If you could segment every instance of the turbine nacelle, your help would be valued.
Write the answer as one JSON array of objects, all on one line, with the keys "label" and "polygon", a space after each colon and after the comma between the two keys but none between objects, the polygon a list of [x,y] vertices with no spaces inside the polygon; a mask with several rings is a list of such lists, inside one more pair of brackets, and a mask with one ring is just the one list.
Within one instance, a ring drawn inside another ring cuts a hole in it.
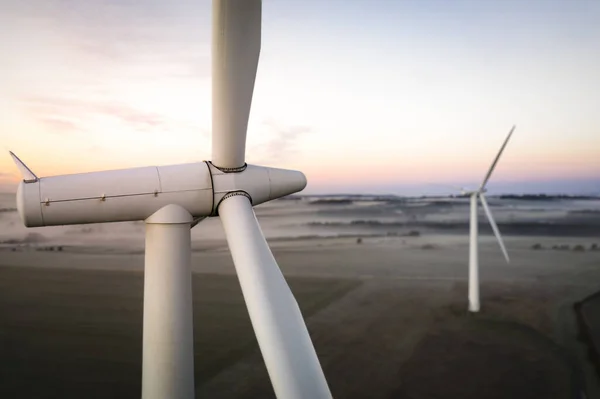
[{"label": "turbine nacelle", "polygon": [[[305,175],[298,171],[248,165],[240,172],[224,172],[207,162],[178,165],[136,168],[56,176],[32,179],[27,174],[17,189],[17,209],[25,226],[32,227],[144,220],[163,207],[170,204],[181,206],[195,218],[199,218],[217,215],[220,202],[227,195],[234,192],[243,193],[256,205],[304,190],[307,182]],[[15,155],[15,161],[20,170],[26,170],[33,174]]]}]

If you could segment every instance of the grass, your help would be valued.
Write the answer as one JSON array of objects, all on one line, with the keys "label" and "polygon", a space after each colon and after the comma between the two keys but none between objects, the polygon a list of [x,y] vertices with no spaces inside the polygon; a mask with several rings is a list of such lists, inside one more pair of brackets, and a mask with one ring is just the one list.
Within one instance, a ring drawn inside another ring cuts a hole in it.
[{"label": "grass", "polygon": [[[0,271],[0,397],[71,398],[139,397],[141,393],[142,329],[143,321],[143,274],[138,272],[101,271],[2,267]],[[198,274],[193,276],[195,377],[197,386],[258,347],[253,332],[236,276]],[[306,318],[358,285],[356,281],[335,279],[292,278],[288,281]]]}]

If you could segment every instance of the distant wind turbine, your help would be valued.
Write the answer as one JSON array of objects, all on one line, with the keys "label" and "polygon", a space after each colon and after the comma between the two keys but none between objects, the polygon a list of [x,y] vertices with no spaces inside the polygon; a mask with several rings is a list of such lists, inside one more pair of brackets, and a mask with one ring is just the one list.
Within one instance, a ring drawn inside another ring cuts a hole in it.
[{"label": "distant wind turbine", "polygon": [[485,196],[486,186],[504,150],[514,131],[516,126],[513,126],[484,178],[483,182],[477,190],[468,190],[460,188],[461,195],[470,195],[470,234],[469,257],[469,289],[468,293],[469,307],[469,311],[477,313],[480,309],[479,282],[478,247],[478,199],[480,199],[487,217],[505,258],[507,263],[511,263],[509,257],[496,223],[494,220]]}]

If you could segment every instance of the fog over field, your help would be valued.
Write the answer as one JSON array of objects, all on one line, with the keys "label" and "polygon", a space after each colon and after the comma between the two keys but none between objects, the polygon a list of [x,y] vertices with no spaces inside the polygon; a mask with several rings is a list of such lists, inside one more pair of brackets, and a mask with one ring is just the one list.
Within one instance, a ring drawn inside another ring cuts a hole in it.
[{"label": "fog over field", "polygon": [[[312,238],[359,237],[385,238],[416,235],[431,236],[448,235],[436,239],[451,242],[466,240],[469,226],[469,199],[450,197],[413,197],[350,195],[329,196],[291,196],[254,207],[266,239],[291,241]],[[600,197],[518,196],[490,197],[488,201],[493,214],[503,236],[577,237],[586,238],[599,236],[600,214]],[[60,245],[70,247],[91,247],[127,251],[143,250],[144,242],[144,225],[142,221],[89,225],[81,225],[35,228],[24,228],[16,211],[15,194],[0,194],[0,241],[6,246],[23,246]],[[223,246],[225,238],[220,222],[217,218],[208,218],[192,231],[192,242],[199,248],[219,243]],[[481,209],[479,220],[481,236],[493,233]]]}]

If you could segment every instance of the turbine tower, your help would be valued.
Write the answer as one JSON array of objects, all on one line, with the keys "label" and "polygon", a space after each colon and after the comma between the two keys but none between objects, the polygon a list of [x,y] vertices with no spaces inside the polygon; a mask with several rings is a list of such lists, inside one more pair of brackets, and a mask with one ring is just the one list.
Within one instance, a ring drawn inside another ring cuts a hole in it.
[{"label": "turbine tower", "polygon": [[332,398],[298,305],[272,254],[254,214],[253,206],[300,191],[306,186],[306,178],[301,172],[245,164],[246,133],[261,45],[261,0],[213,0],[212,82],[213,98],[212,161],[166,166],[156,166],[39,178],[15,154],[11,154],[23,177],[17,191],[17,209],[25,226],[30,227],[144,220],[146,224],[144,296],[142,398],[147,399],[190,399],[194,397],[193,338],[191,276],[191,228],[205,217],[220,216],[252,324],[276,395],[280,398]]},{"label": "turbine tower", "polygon": [[469,311],[477,313],[480,309],[479,282],[478,245],[478,199],[480,200],[488,220],[496,237],[507,263],[511,263],[509,257],[498,228],[494,220],[485,196],[486,186],[507,144],[515,129],[515,126],[513,126],[498,153],[479,188],[476,190],[469,190],[461,189],[461,195],[470,195],[470,232],[469,255],[469,292],[468,290]]}]

